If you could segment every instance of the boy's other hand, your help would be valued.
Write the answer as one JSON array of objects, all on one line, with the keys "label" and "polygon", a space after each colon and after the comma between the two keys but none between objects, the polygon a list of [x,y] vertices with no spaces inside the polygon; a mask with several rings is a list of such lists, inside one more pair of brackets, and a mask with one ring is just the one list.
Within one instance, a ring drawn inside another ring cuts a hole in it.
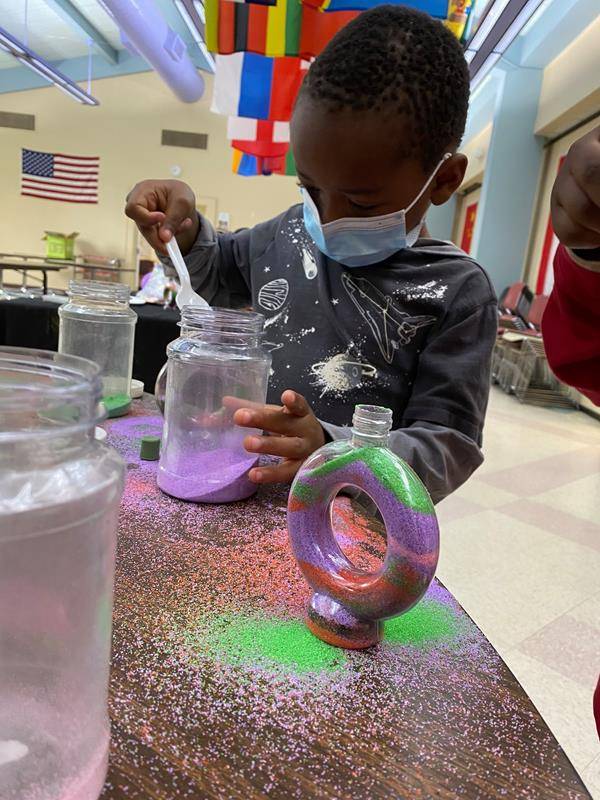
[{"label": "boy's other hand", "polygon": [[287,390],[281,395],[282,406],[270,405],[249,405],[239,408],[241,401],[228,398],[238,405],[234,415],[234,422],[239,426],[261,429],[272,435],[268,436],[249,435],[244,441],[244,446],[247,451],[254,454],[265,454],[282,457],[282,461],[276,465],[255,468],[250,471],[249,478],[256,483],[290,483],[306,458],[325,443],[324,431],[304,397],[292,390]]},{"label": "boy's other hand", "polygon": [[125,214],[134,221],[144,237],[156,251],[164,255],[166,254],[165,244],[175,235],[183,255],[188,253],[197,237],[199,224],[194,193],[185,182],[174,180],[145,180],[135,185],[126,198]]},{"label": "boy's other hand", "polygon": [[552,223],[557,236],[562,243],[572,249],[600,248],[600,126],[572,145],[557,177],[552,191]]}]

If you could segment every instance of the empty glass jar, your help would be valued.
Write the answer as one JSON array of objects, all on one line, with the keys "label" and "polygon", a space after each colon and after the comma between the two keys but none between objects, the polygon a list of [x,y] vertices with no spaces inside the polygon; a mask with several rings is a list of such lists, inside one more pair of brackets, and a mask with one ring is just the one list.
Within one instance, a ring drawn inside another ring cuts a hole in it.
[{"label": "empty glass jar", "polygon": [[94,439],[101,386],[96,365],[82,359],[43,351],[0,348],[0,797],[4,800],[35,798],[41,800],[97,800],[106,774],[109,739],[107,701],[117,516],[124,478],[124,465],[117,453]]},{"label": "empty glass jar", "polygon": [[69,283],[69,302],[59,308],[60,325],[59,332],[59,352],[88,358],[99,365],[103,388],[102,393],[109,416],[117,416],[127,411],[131,401],[131,384],[135,327],[137,315],[129,306],[130,289],[124,284],[74,280]]},{"label": "empty glass jar", "polygon": [[203,309],[189,306],[182,309],[181,336],[167,347],[168,358],[167,383],[164,412],[165,422],[158,474],[158,485],[163,491],[178,498],[194,502],[231,502],[249,497],[257,487],[248,479],[248,473],[258,458],[244,449],[242,440],[254,431],[237,427],[233,422],[233,414],[238,408],[265,403],[271,357],[261,344],[264,322],[263,316],[257,313],[219,309]]}]

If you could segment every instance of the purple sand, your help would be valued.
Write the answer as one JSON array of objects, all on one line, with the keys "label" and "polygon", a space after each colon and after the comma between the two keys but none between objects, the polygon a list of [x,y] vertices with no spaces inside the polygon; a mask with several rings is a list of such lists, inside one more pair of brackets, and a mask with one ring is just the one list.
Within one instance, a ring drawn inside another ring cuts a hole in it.
[{"label": "purple sand", "polygon": [[258,462],[256,456],[240,454],[239,450],[220,449],[180,456],[177,466],[178,471],[171,471],[160,465],[158,471],[157,483],[160,489],[171,496],[190,502],[222,503],[239,501],[248,498],[256,491],[257,485],[249,480],[248,472]]}]

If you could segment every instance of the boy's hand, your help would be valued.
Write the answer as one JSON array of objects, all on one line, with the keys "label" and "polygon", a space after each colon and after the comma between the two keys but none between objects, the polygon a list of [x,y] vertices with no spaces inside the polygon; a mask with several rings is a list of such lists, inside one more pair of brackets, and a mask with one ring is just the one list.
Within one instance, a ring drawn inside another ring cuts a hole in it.
[{"label": "boy's hand", "polygon": [[570,248],[600,248],[600,126],[575,143],[570,149],[554,184],[552,195],[552,223],[557,236],[562,243]]},{"label": "boy's hand", "polygon": [[244,441],[244,447],[249,453],[266,454],[282,457],[283,461],[276,465],[251,469],[249,476],[251,480],[257,483],[290,483],[306,458],[325,443],[325,436],[321,426],[304,397],[291,390],[286,390],[281,397],[283,406],[267,405],[239,408],[240,400],[234,415],[234,422],[241,427],[254,427],[274,435],[268,436],[249,435]]},{"label": "boy's hand", "polygon": [[165,244],[175,235],[183,255],[188,253],[197,237],[199,225],[195,196],[190,187],[183,182],[175,180],[145,180],[135,185],[126,198],[125,214],[133,220],[144,237],[157,252],[166,254]]}]

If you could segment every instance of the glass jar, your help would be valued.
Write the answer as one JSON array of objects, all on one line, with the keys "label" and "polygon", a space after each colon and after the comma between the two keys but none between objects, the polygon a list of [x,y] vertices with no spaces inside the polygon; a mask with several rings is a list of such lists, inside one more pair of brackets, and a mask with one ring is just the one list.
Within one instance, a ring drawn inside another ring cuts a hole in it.
[{"label": "glass jar", "polygon": [[158,473],[158,486],[166,493],[186,501],[221,503],[245,499],[255,492],[257,486],[249,481],[248,474],[258,458],[244,449],[243,440],[247,435],[260,432],[240,428],[233,423],[234,410],[253,404],[265,404],[271,357],[261,344],[265,318],[258,313],[218,309],[206,309],[189,306],[182,309],[181,337],[167,346],[168,363],[164,415],[165,421]]},{"label": "glass jar", "polygon": [[138,317],[129,304],[130,289],[124,284],[74,280],[69,283],[69,301],[58,310],[60,320],[58,352],[87,358],[99,365],[102,382],[102,394],[109,416],[116,416],[127,412],[131,401],[131,384],[135,326]]},{"label": "glass jar", "polygon": [[[331,645],[354,649],[370,647],[381,640],[384,619],[406,612],[422,598],[434,577],[439,553],[439,530],[433,504],[425,486],[411,468],[387,447],[392,421],[392,410],[379,406],[359,405],[355,408],[351,439],[331,442],[313,453],[303,465],[293,482],[288,500],[288,527],[292,548],[300,568],[313,591],[307,610],[307,625],[314,634]],[[384,563],[372,573],[357,567],[347,558],[339,544],[332,526],[331,504],[342,488],[355,487],[368,495],[380,511],[386,528],[387,544]]]},{"label": "glass jar", "polygon": [[97,366],[86,360],[50,352],[0,347],[0,797],[4,800],[35,798],[41,800],[97,800],[106,775],[109,739],[107,704],[117,514],[124,481],[124,463],[114,450],[94,440],[101,386]]}]

